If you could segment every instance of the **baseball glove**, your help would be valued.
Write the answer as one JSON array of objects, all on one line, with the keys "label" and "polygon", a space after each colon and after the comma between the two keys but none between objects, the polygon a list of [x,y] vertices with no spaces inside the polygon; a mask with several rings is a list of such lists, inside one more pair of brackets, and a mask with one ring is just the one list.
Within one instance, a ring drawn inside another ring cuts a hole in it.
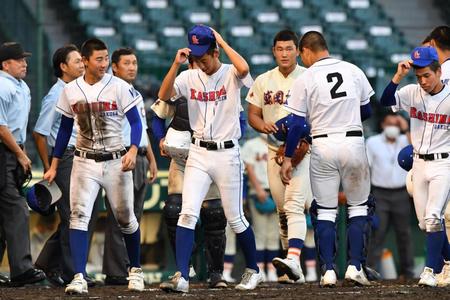
[{"label": "baseball glove", "polygon": [[[309,152],[310,148],[310,144],[304,139],[302,139],[297,146],[297,147],[291,159],[292,167],[296,167],[303,159],[305,155]],[[285,155],[285,143],[278,148],[275,159],[276,163],[281,166],[283,163]]]}]

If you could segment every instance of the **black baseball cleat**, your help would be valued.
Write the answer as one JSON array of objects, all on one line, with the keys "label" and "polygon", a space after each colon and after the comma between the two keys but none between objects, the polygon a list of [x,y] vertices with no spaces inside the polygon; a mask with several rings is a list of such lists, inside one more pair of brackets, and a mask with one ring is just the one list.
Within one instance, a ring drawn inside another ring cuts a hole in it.
[{"label": "black baseball cleat", "polygon": [[87,275],[83,278],[86,280],[88,287],[95,287],[97,284],[96,280],[91,277]]},{"label": "black baseball cleat", "polygon": [[0,287],[5,286],[9,286],[10,282],[10,280],[8,276],[0,273]]},{"label": "black baseball cleat", "polygon": [[56,287],[64,287],[65,285],[65,283],[63,279],[62,278],[60,273],[56,271],[49,271],[45,272],[44,270],[45,276],[46,274],[47,282],[48,280],[50,284]]},{"label": "black baseball cleat", "polygon": [[18,287],[23,286],[27,284],[31,284],[36,283],[42,281],[46,279],[45,273],[41,270],[32,268],[22,274],[15,277],[11,278],[9,286],[14,287]]},{"label": "black baseball cleat", "polygon": [[211,288],[227,288],[228,286],[226,281],[222,275],[221,273],[211,273],[208,279],[208,287]]}]

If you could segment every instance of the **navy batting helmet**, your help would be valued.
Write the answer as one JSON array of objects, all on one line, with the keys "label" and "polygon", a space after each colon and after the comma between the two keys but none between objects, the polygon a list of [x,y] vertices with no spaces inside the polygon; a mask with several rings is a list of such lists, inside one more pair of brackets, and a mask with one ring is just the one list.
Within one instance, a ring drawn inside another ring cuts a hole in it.
[{"label": "navy batting helmet", "polygon": [[30,208],[39,213],[43,215],[49,215],[54,212],[55,208],[55,203],[60,199],[62,194],[59,188],[54,181],[50,186],[47,180],[42,180],[31,187],[26,196],[27,202]]}]

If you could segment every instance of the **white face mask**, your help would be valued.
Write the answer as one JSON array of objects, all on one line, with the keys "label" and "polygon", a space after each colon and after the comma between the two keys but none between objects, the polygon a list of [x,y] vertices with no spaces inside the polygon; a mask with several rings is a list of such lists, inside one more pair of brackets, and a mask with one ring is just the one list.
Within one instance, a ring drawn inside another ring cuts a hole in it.
[{"label": "white face mask", "polygon": [[393,139],[397,138],[400,134],[400,130],[399,127],[395,126],[386,126],[383,131],[384,135],[388,138]]}]

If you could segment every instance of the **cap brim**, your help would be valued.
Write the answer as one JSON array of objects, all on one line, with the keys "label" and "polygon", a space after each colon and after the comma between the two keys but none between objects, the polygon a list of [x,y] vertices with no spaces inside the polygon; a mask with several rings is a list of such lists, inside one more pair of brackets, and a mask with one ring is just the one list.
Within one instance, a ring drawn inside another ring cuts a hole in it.
[{"label": "cap brim", "polygon": [[211,45],[197,45],[189,44],[189,46],[188,46],[191,51],[190,55],[197,57],[200,57],[204,55],[208,50],[210,46]]},{"label": "cap brim", "polygon": [[421,67],[425,67],[431,64],[432,62],[433,64],[433,60],[413,60],[413,66]]}]

